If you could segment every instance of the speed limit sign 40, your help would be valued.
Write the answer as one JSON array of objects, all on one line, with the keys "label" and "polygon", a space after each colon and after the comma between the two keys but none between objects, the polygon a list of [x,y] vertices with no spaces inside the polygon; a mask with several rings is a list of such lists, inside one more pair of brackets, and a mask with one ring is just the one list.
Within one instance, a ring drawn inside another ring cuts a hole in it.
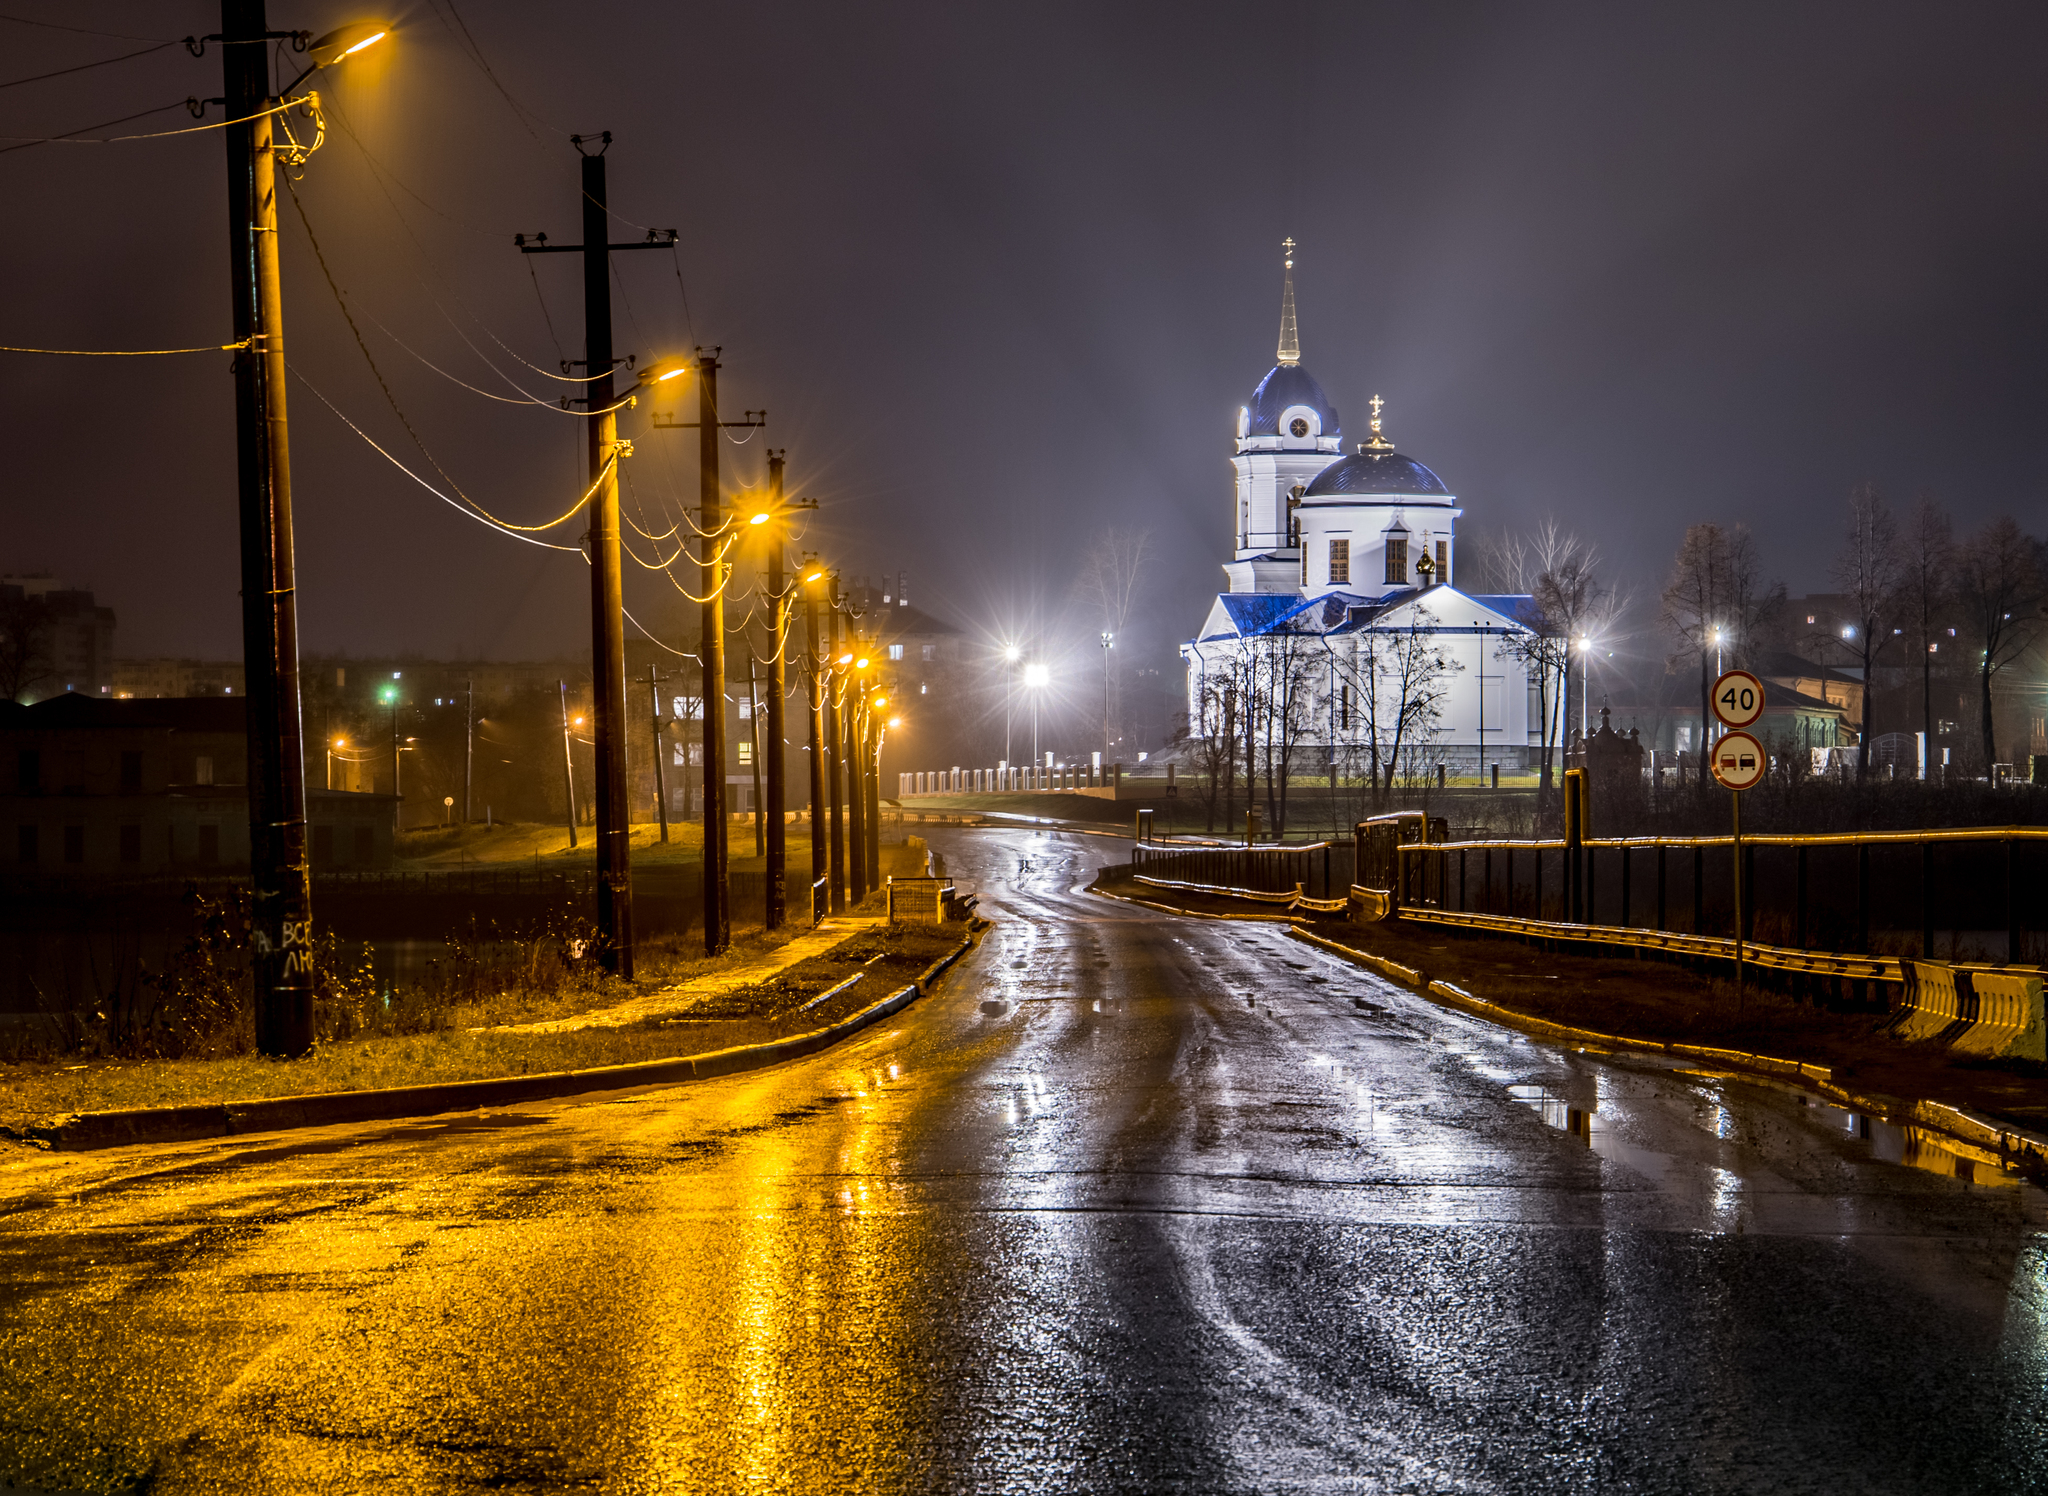
[{"label": "speed limit sign 40", "polygon": [[1709,749],[1712,773],[1721,786],[1737,791],[1750,789],[1760,782],[1768,768],[1768,756],[1761,742],[1747,731],[1733,730],[1722,736]]},{"label": "speed limit sign 40", "polygon": [[1764,691],[1761,681],[1750,672],[1737,670],[1722,674],[1712,687],[1711,704],[1716,718],[1726,727],[1733,729],[1747,728],[1759,719],[1764,709]]}]

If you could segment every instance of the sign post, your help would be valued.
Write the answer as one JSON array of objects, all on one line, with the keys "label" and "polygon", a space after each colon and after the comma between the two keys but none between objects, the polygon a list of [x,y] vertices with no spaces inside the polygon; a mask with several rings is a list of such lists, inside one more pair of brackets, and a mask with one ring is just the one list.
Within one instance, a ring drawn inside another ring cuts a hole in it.
[{"label": "sign post", "polygon": [[1711,769],[1716,780],[1731,791],[1733,838],[1734,937],[1738,1014],[1742,1006],[1744,986],[1744,901],[1740,803],[1741,792],[1760,783],[1768,767],[1768,754],[1759,740],[1746,730],[1763,715],[1764,693],[1761,681],[1747,671],[1731,671],[1720,676],[1712,690],[1711,701],[1716,718],[1729,730],[1709,749]]}]

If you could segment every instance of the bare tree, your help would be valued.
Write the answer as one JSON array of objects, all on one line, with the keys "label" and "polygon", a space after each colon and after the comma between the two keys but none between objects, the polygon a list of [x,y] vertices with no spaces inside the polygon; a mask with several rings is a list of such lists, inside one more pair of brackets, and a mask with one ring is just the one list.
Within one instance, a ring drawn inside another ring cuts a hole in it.
[{"label": "bare tree", "polygon": [[1896,520],[1873,482],[1866,482],[1853,490],[1849,500],[1849,523],[1832,569],[1834,582],[1845,597],[1859,647],[1863,686],[1858,755],[1858,778],[1867,779],[1871,744],[1876,665],[1893,638],[1893,621],[1903,607],[1902,588],[1907,576]]},{"label": "bare tree", "polygon": [[1315,708],[1318,704],[1317,683],[1325,672],[1326,658],[1316,635],[1297,628],[1282,628],[1249,642],[1247,659],[1255,679],[1249,698],[1259,715],[1255,730],[1265,769],[1268,819],[1276,836],[1284,834],[1287,825],[1288,795],[1294,756],[1315,725]]},{"label": "bare tree", "polygon": [[51,666],[48,650],[51,612],[47,599],[8,586],[0,600],[0,699],[17,701],[50,678]]},{"label": "bare tree", "polygon": [[1431,736],[1440,720],[1451,677],[1461,669],[1417,619],[1406,626],[1369,627],[1351,636],[1348,649],[1341,636],[1332,646],[1337,678],[1351,687],[1365,742],[1374,805],[1383,806],[1405,751]]},{"label": "bare tree", "polygon": [[1687,648],[1699,650],[1701,735],[1698,758],[1698,783],[1703,794],[1707,775],[1705,738],[1712,719],[1709,695],[1712,683],[1711,664],[1717,651],[1740,666],[1784,607],[1784,585],[1764,580],[1754,539],[1743,525],[1730,530],[1710,522],[1689,526],[1674,561],[1673,572],[1661,596],[1661,621]]},{"label": "bare tree", "polygon": [[1907,527],[1901,596],[1901,614],[1916,626],[1922,681],[1923,752],[1931,755],[1935,741],[1935,722],[1932,707],[1932,679],[1936,646],[1933,619],[1949,603],[1955,556],[1953,529],[1949,514],[1931,494],[1921,494]]},{"label": "bare tree", "polygon": [[1204,804],[1207,830],[1214,833],[1223,784],[1235,766],[1234,713],[1226,715],[1229,682],[1227,672],[1210,670],[1204,662],[1198,661],[1191,714],[1175,734],[1175,741],[1192,772]]},{"label": "bare tree", "polygon": [[1957,560],[1957,599],[1982,650],[1979,666],[1981,735],[1987,775],[1996,759],[1992,693],[1994,678],[2027,651],[2041,631],[2044,622],[2041,576],[2035,544],[2010,516],[2000,516],[1986,524],[1961,547]]},{"label": "bare tree", "polygon": [[[1072,587],[1075,603],[1097,622],[1099,632],[1121,636],[1138,598],[1151,554],[1151,532],[1143,528],[1109,526],[1098,533],[1083,557]],[[1109,749],[1112,734],[1110,719],[1121,722],[1121,679],[1109,673],[1104,712],[1105,751]]]}]

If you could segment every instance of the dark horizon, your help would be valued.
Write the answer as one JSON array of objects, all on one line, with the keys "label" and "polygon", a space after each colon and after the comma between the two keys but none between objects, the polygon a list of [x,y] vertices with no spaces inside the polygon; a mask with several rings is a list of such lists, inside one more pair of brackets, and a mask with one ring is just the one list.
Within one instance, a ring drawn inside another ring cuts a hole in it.
[{"label": "dark horizon", "polygon": [[[2036,268],[2043,104],[2034,81],[2048,20],[2018,6],[1931,17],[1915,7],[1415,14],[1391,8],[1040,10],[1027,19],[916,8],[651,15],[610,6],[572,33],[537,5],[454,11],[445,1],[397,7],[381,50],[318,76],[330,123],[298,199],[381,374],[435,461],[491,511],[532,522],[582,488],[581,424],[553,410],[495,404],[436,375],[422,359],[499,396],[564,389],[545,374],[582,344],[573,261],[519,257],[514,232],[576,237],[574,133],[608,130],[617,238],[678,227],[680,252],[617,256],[616,345],[641,355],[722,345],[724,404],[771,412],[729,471],[758,483],[762,447],[789,448],[791,489],[822,502],[808,540],[853,578],[905,573],[912,600],[990,638],[1059,631],[1069,577],[1102,525],[1150,528],[1157,553],[1125,663],[1166,669],[1218,585],[1230,538],[1227,462],[1236,410],[1274,359],[1282,238],[1296,239],[1302,352],[1358,441],[1377,392],[1394,442],[1440,474],[1467,510],[1461,535],[1554,517],[1598,543],[1614,578],[1653,598],[1687,523],[1748,523],[1793,593],[1824,589],[1850,488],[1873,479],[1898,503],[1932,490],[1967,528],[2003,511],[2040,530],[2043,297]],[[317,391],[413,468],[433,477],[356,347],[292,204],[281,206],[304,651],[540,658],[588,650],[583,564],[489,532],[420,490],[338,421]],[[119,611],[121,653],[239,656],[230,389],[226,354],[134,360],[3,357],[18,490],[3,567],[53,570]],[[228,338],[221,134],[209,132],[119,145],[38,145],[5,156],[20,231],[1,250],[18,287],[5,342],[67,348],[184,347]],[[6,134],[51,133],[219,88],[219,59],[179,48],[5,91]],[[657,534],[662,495],[696,501],[686,435],[647,430],[645,404],[623,427],[638,445],[625,498]],[[211,7],[112,4],[21,13],[151,39],[216,29]],[[15,79],[148,44],[0,21]],[[691,611],[663,577],[629,566],[629,607],[660,632]],[[271,24],[323,30],[360,16],[337,5],[271,6]],[[192,125],[181,107],[101,134]]]}]

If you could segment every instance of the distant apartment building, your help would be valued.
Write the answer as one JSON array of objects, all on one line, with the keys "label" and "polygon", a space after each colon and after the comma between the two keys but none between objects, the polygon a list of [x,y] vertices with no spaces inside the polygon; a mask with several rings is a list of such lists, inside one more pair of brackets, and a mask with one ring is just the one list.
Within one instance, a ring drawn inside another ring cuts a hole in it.
[{"label": "distant apartment building", "polygon": [[92,592],[43,573],[0,575],[0,666],[7,674],[0,681],[0,696],[24,703],[70,692],[88,695],[110,694],[114,662],[115,611],[97,604]]},{"label": "distant apartment building", "polygon": [[116,658],[112,674],[112,697],[138,699],[240,696],[245,694],[244,666],[240,661],[203,661],[196,658]]},{"label": "distant apartment building", "polygon": [[[29,705],[0,702],[0,877],[109,876],[232,869],[249,863],[246,719],[242,698],[118,700],[72,693]],[[389,867],[394,803],[391,797],[313,789],[308,789],[308,850],[314,870]]]}]

